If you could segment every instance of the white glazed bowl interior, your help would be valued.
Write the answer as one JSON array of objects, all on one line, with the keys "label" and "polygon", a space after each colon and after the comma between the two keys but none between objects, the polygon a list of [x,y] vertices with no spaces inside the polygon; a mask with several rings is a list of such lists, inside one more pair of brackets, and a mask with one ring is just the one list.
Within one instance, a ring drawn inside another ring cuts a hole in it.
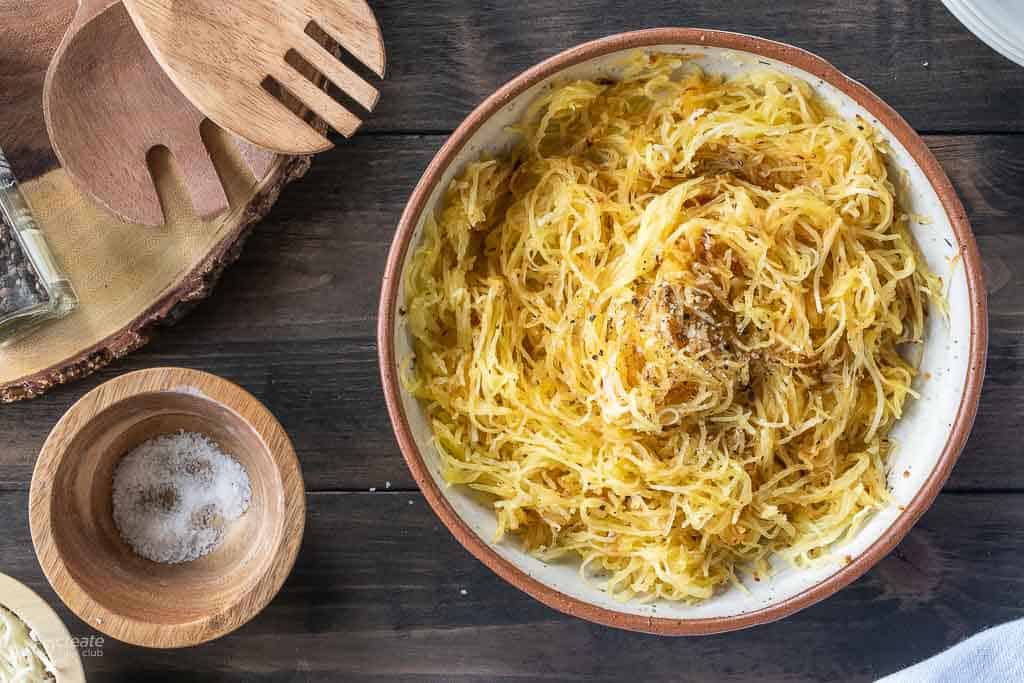
[{"label": "white glazed bowl interior", "polygon": [[[690,619],[730,617],[757,611],[787,600],[824,581],[843,566],[846,556],[858,557],[889,528],[922,487],[939,460],[957,415],[968,374],[971,315],[966,273],[957,255],[957,241],[948,216],[927,177],[895,136],[881,126],[874,116],[842,91],[803,70],[780,61],[732,49],[684,45],[662,45],[643,48],[648,52],[682,52],[699,56],[697,61],[707,72],[729,74],[768,68],[802,78],[845,117],[861,116],[879,129],[893,150],[891,171],[905,170],[910,176],[910,212],[929,217],[928,225],[913,223],[913,232],[927,262],[948,286],[949,322],[940,315],[930,315],[916,388],[923,397],[909,402],[909,408],[891,433],[898,445],[890,461],[888,480],[893,496],[892,505],[874,516],[851,541],[835,548],[831,558],[810,569],[793,569],[780,559],[775,563],[776,571],[769,579],[745,584],[749,593],[733,587],[698,605],[686,605],[661,600],[648,603],[616,601],[591,583],[580,579],[577,562],[546,564],[523,551],[513,537],[494,545],[496,523],[492,508],[467,488],[447,485],[441,475],[429,425],[419,402],[400,387],[402,405],[416,443],[435,482],[454,510],[482,541],[530,577],[570,597],[611,611],[647,617]],[[419,245],[425,217],[434,211],[451,181],[470,162],[485,154],[500,154],[513,140],[505,128],[516,121],[542,90],[565,80],[616,77],[633,49],[598,57],[568,68],[526,90],[479,127],[451,163],[429,197],[406,254],[403,270]],[[394,316],[394,356],[400,363],[412,355],[411,339],[402,316]],[[404,287],[399,283],[397,302],[405,300]]]}]

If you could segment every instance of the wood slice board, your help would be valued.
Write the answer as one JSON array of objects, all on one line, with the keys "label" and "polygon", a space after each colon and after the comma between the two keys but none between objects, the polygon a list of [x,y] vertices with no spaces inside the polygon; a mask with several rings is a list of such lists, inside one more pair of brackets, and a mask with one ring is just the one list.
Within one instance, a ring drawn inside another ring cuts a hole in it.
[{"label": "wood slice board", "polygon": [[42,107],[42,89],[47,66],[77,7],[77,0],[0,0],[0,146],[4,149],[57,258],[68,273],[81,302],[76,313],[0,349],[0,403],[34,397],[55,386],[89,374],[147,343],[153,325],[177,321],[191,303],[208,295],[225,266],[237,258],[245,237],[276,201],[283,185],[304,175],[310,164],[309,157],[277,157],[266,176],[257,180],[248,173],[237,154],[221,153],[217,163],[233,208],[209,222],[196,217],[168,158],[158,158],[153,169],[169,221],[160,229],[125,224],[80,194],[57,162],[46,133]]}]

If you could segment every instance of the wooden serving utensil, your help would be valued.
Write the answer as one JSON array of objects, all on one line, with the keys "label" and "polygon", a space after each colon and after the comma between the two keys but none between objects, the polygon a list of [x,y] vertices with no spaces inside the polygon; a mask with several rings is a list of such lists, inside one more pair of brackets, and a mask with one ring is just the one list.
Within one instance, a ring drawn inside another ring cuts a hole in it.
[{"label": "wooden serving utensil", "polygon": [[[197,214],[207,219],[229,208],[229,200],[199,129],[205,117],[180,93],[153,58],[119,0],[80,0],[79,8],[48,69],[44,90],[44,112],[52,148],[77,187],[114,213],[130,222],[152,225],[162,225],[165,216],[146,158],[154,148],[165,147],[174,157]],[[240,155],[258,180],[266,175],[276,155],[237,139]]]},{"label": "wooden serving utensil", "polygon": [[386,56],[380,29],[371,9],[363,0],[124,0],[125,6],[157,60],[182,93],[215,123],[256,145],[285,154],[311,154],[331,148],[332,144],[271,94],[273,81],[348,138],[361,124],[360,118],[337,102],[287,61],[296,54],[369,112],[378,100],[378,90],[342,63],[308,32],[314,24],[376,74],[384,77]]}]

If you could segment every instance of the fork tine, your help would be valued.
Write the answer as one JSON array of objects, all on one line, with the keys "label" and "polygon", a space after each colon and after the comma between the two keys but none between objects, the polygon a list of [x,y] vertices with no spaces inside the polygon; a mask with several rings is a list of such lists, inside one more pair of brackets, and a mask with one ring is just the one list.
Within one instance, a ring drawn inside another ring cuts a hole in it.
[{"label": "fork tine", "polygon": [[379,91],[368,83],[357,74],[346,66],[318,42],[303,32],[301,45],[295,50],[318,71],[340,89],[369,111],[373,110],[379,98]]},{"label": "fork tine", "polygon": [[287,63],[282,60],[281,67],[274,76],[282,86],[345,137],[351,137],[361,125],[361,120],[349,111]]},{"label": "fork tine", "polygon": [[79,167],[74,162],[70,163],[65,162],[65,169],[78,186],[107,209],[129,222],[147,226],[159,226],[165,222],[164,211],[151,174],[143,156],[139,164],[118,177],[115,186],[100,178],[95,172],[95,167],[101,163],[94,158],[88,159],[87,165]]},{"label": "fork tine", "polygon": [[229,134],[230,139],[238,151],[244,163],[257,181],[261,181],[266,177],[277,158],[277,154],[269,150],[256,146],[233,134]]},{"label": "fork tine", "polygon": [[336,0],[325,2],[313,2],[307,0],[307,7],[314,5],[315,11],[311,12],[310,18],[318,24],[323,31],[378,75],[384,77],[386,66],[386,54],[380,29],[372,10],[364,0]]},{"label": "fork tine", "polygon": [[[281,129],[286,127],[290,142],[302,148],[319,152],[331,149],[333,144],[271,93],[260,87],[254,87],[248,95],[252,100],[250,108],[255,111],[259,111],[261,116],[272,118],[272,125],[247,131],[253,135],[246,135],[247,141],[257,146],[283,154],[294,154],[295,152],[281,147],[282,140]],[[215,120],[222,128],[226,127]]]},{"label": "fork tine", "polygon": [[211,218],[229,209],[229,202],[220,178],[209,154],[197,128],[194,136],[187,136],[175,142],[171,151],[180,168],[189,170],[182,175],[184,183],[189,192],[196,214],[205,219]]}]

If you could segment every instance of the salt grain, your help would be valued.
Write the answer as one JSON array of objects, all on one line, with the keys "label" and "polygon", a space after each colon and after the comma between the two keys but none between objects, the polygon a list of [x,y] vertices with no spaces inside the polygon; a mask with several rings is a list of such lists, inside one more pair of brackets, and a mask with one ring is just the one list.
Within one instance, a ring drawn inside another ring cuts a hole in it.
[{"label": "salt grain", "polygon": [[244,467],[205,435],[181,431],[177,433],[158,436],[142,444],[123,458],[115,471],[113,486],[113,514],[115,523],[124,540],[140,556],[156,562],[174,564],[192,561],[209,554],[222,542],[228,527],[248,510],[252,497],[249,479]]}]

